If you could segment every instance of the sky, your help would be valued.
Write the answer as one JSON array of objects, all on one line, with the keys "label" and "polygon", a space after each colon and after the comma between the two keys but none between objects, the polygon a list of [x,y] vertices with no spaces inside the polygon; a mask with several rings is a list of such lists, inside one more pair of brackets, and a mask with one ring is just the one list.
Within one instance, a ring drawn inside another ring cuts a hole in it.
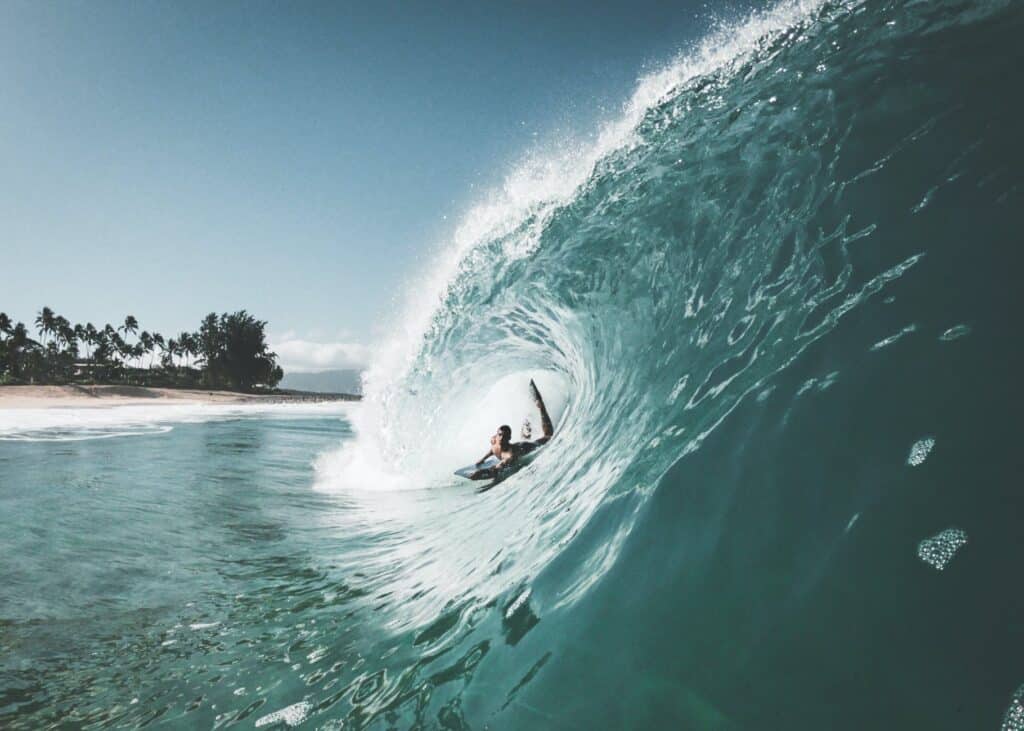
[{"label": "sky", "polygon": [[626,101],[637,80],[698,40],[715,18],[737,10],[698,2],[313,3],[293,2],[7,2],[0,3],[0,310],[29,325],[44,304],[73,322],[118,323],[132,313],[143,328],[168,335],[197,328],[205,313],[245,309],[268,322],[270,340],[287,371],[361,366],[399,308],[403,292],[450,237],[462,213],[536,145],[591,134]]}]

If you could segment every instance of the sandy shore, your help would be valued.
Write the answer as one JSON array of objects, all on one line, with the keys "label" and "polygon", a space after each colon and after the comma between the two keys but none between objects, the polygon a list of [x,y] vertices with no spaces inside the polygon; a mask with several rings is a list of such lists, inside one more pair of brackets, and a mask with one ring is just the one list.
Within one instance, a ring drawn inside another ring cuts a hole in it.
[{"label": "sandy shore", "polygon": [[357,400],[343,395],[289,391],[272,394],[246,394],[223,391],[192,389],[153,388],[134,386],[74,386],[0,386],[0,409],[35,408],[70,408],[194,403],[231,404],[309,403],[340,400]]}]

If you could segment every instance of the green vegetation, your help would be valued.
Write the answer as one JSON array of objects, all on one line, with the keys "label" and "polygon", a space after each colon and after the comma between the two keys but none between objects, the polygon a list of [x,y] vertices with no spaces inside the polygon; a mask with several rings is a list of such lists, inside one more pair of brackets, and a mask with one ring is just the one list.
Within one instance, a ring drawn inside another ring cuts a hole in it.
[{"label": "green vegetation", "polygon": [[0,384],[124,384],[148,386],[203,387],[250,391],[259,388],[274,388],[284,375],[265,341],[265,321],[258,320],[244,310],[229,314],[211,313],[204,318],[197,332],[184,332],[167,340],[160,333],[140,332],[136,318],[130,315],[116,328],[108,324],[98,329],[91,323],[74,325],[45,306],[34,320],[39,340],[32,339],[24,323],[15,323],[4,313],[0,313]]}]

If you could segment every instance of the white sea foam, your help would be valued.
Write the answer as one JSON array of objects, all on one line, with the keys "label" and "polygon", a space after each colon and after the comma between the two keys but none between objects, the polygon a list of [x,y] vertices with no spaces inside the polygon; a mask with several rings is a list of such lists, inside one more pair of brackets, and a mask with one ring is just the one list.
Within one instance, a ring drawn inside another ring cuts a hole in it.
[{"label": "white sea foam", "polygon": [[211,404],[183,403],[148,405],[118,405],[91,407],[0,409],[0,441],[75,441],[126,436],[142,436],[163,433],[171,430],[174,424],[257,417],[268,418],[342,414],[353,407],[347,402],[261,404]]},{"label": "white sea foam", "polygon": [[213,622],[203,622],[190,624],[189,628],[195,631],[213,628],[219,626],[220,622],[218,620]]},{"label": "white sea foam", "polygon": [[[515,428],[527,416],[534,425],[540,425],[540,418],[529,396],[528,382],[534,379],[543,394],[551,419],[558,424],[566,407],[568,389],[565,380],[557,374],[540,371],[522,371],[508,374],[489,384],[487,388],[464,399],[457,394],[446,397],[443,413],[429,416],[436,429],[424,428],[418,438],[425,447],[419,459],[410,459],[404,465],[389,457],[377,432],[368,427],[361,409],[351,413],[357,429],[357,442],[346,442],[338,449],[322,454],[316,462],[317,490],[332,491],[340,488],[377,491],[423,489],[443,484],[451,484],[454,469],[480,457],[487,448],[487,440],[499,424],[506,423]],[[420,413],[416,417],[427,420],[428,415]],[[428,404],[437,411],[439,404]],[[414,474],[409,475],[410,464]]]},{"label": "white sea foam", "polygon": [[1021,685],[1012,696],[1010,704],[1005,713],[1000,731],[1024,731],[1024,685]]},{"label": "white sea foam", "polygon": [[896,333],[877,342],[869,349],[872,351],[877,351],[889,346],[897,342],[905,336],[916,331],[917,327],[913,322]]},{"label": "white sea foam", "polygon": [[272,724],[283,723],[288,726],[296,726],[305,721],[312,709],[312,704],[306,701],[302,701],[266,715],[256,720],[255,725],[258,728]]},{"label": "white sea foam", "polygon": [[955,555],[967,542],[967,535],[963,530],[956,528],[949,528],[936,535],[921,541],[918,546],[917,554],[920,560],[930,565],[938,571],[943,571]]},{"label": "white sea foam", "polygon": [[911,466],[919,466],[925,462],[935,445],[935,438],[931,437],[926,437],[915,442],[912,446],[907,459],[907,464]]}]

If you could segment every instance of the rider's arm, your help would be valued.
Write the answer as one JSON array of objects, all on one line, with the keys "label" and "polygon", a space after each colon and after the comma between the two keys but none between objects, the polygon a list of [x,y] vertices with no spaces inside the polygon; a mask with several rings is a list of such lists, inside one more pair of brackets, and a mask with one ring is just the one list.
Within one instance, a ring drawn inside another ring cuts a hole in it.
[{"label": "rider's arm", "polygon": [[546,441],[553,436],[553,426],[545,405],[543,400],[533,380],[531,378],[530,386],[535,403],[540,413],[542,422],[543,440]]},{"label": "rider's arm", "polygon": [[503,469],[513,462],[514,458],[512,455],[502,459],[496,464],[488,468],[478,470],[476,474],[483,476],[485,474],[490,477],[497,477],[502,469]]},{"label": "rider's arm", "polygon": [[487,477],[494,478],[498,476],[500,471],[512,463],[515,459],[515,454],[511,453],[506,456],[496,464],[490,467],[477,470],[469,476],[472,479],[479,479]]},{"label": "rider's arm", "polygon": [[476,467],[482,464],[492,455],[492,451],[488,451],[482,458],[475,463]]}]

